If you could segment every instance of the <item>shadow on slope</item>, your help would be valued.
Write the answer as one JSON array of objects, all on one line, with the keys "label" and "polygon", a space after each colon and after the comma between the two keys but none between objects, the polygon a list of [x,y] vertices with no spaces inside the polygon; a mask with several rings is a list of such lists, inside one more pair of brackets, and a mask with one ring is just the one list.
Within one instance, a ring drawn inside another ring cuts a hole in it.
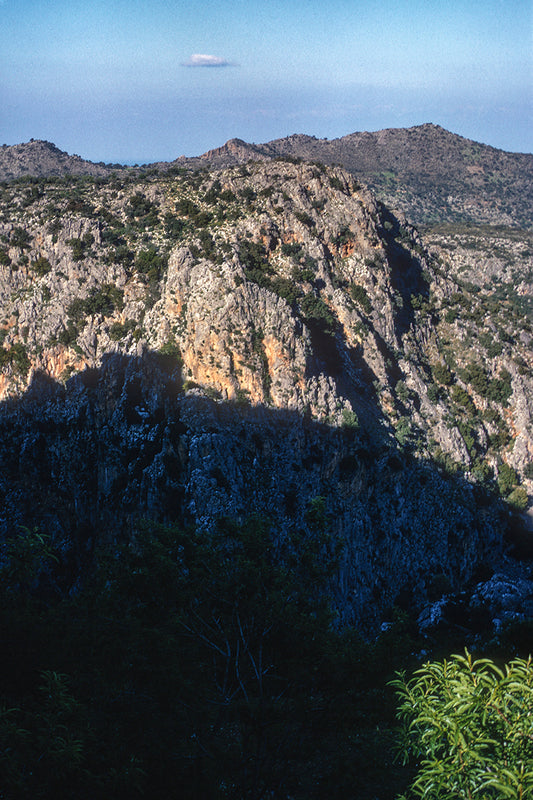
[{"label": "shadow on slope", "polygon": [[445,476],[433,463],[415,460],[375,425],[333,428],[291,411],[214,401],[199,389],[183,392],[177,367],[154,352],[139,358],[108,354],[98,369],[87,369],[62,385],[38,374],[23,397],[0,405],[1,502],[0,531],[4,538],[22,526],[39,529],[63,543],[62,586],[72,586],[91,563],[94,545],[131,539],[142,517],[161,523],[209,529],[226,516],[241,522],[254,513],[271,519],[274,542],[295,533],[310,537],[324,530],[341,549],[332,593],[341,618],[372,626],[398,601],[409,604],[425,597],[435,575],[443,575],[454,590],[460,589],[484,565],[497,562],[504,550],[508,516],[500,501],[460,477]]}]

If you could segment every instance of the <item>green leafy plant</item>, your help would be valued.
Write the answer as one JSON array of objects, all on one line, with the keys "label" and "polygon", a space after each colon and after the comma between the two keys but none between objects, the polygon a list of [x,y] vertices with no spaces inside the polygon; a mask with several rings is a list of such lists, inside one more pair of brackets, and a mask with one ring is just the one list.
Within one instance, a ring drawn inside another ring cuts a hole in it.
[{"label": "green leafy plant", "polygon": [[300,305],[303,316],[307,323],[313,325],[329,336],[335,336],[336,321],[333,313],[323,300],[312,292],[308,292],[300,301]]},{"label": "green leafy plant", "polygon": [[15,247],[19,247],[20,249],[24,249],[29,247],[31,242],[31,235],[23,228],[18,226],[13,229],[10,238],[10,242],[11,246]]},{"label": "green leafy plant", "polygon": [[31,269],[40,277],[44,276],[51,271],[51,265],[49,261],[46,257],[41,256],[31,263]]},{"label": "green leafy plant", "polygon": [[350,288],[350,294],[353,300],[368,314],[370,314],[372,310],[372,305],[366,289],[365,287],[359,284],[353,284]]},{"label": "green leafy plant", "polygon": [[515,659],[502,669],[489,659],[473,660],[469,651],[464,656],[452,655],[449,661],[427,663],[408,681],[402,672],[393,683],[400,701],[398,716],[403,722],[401,750],[405,763],[414,760],[419,769],[408,796],[430,800],[497,799],[526,800],[533,792],[533,660]]}]

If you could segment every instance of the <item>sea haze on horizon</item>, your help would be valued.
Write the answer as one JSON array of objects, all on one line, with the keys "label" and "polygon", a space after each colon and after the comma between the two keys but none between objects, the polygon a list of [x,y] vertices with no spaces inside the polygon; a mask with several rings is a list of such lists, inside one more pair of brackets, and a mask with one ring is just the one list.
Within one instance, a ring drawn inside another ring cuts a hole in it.
[{"label": "sea haze on horizon", "polygon": [[356,0],[334,0],[326,5],[316,0],[272,0],[267,4],[252,0],[205,0],[200,9],[192,0],[154,0],[149,5],[136,0],[68,0],[43,5],[32,0],[0,0],[0,143],[15,144],[34,138],[52,141],[61,149],[98,163],[149,163],[199,155],[235,137],[257,144],[297,133],[332,139],[354,132],[416,126],[430,121],[467,138],[507,151],[532,152],[532,7],[529,0],[451,0],[445,7],[435,0],[375,0],[371,7]]}]

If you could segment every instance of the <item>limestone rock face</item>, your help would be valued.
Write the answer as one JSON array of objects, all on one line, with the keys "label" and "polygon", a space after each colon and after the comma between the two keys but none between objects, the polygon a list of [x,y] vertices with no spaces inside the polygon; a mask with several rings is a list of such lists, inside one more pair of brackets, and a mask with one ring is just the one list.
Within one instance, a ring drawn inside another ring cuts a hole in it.
[{"label": "limestone rock face", "polygon": [[[97,538],[130,535],[140,517],[210,527],[222,516],[269,515],[279,537],[298,530],[313,536],[310,509],[317,498],[324,498],[322,523],[343,548],[333,592],[345,618],[375,620],[404,592],[424,594],[431,573],[445,573],[456,588],[472,577],[478,564],[499,559],[511,510],[526,512],[533,484],[531,321],[512,304],[454,278],[443,255],[431,255],[415,228],[393,214],[343,170],[285,160],[273,160],[210,172],[181,170],[137,176],[41,182],[37,192],[23,184],[6,184],[0,196],[1,405],[3,532],[18,524],[42,526],[75,545],[76,558],[84,560]],[[485,493],[495,477],[509,506]]]}]

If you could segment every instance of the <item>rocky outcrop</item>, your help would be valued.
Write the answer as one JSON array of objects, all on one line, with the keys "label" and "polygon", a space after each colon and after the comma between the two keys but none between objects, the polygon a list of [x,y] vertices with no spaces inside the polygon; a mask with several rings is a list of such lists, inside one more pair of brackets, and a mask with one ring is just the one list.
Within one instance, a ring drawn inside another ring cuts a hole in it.
[{"label": "rocky outcrop", "polygon": [[143,515],[165,522],[211,526],[222,516],[241,518],[253,512],[271,517],[278,538],[325,529],[342,549],[334,590],[342,618],[376,621],[399,596],[428,594],[429,576],[442,572],[455,589],[471,579],[480,563],[496,563],[506,548],[510,514],[527,511],[533,478],[530,325],[511,303],[495,304],[492,295],[457,281],[442,256],[431,256],[416,229],[391,212],[342,170],[278,160],[210,172],[116,176],[107,181],[45,182],[37,195],[21,184],[4,187],[0,211],[1,391],[3,531],[20,524],[48,529],[83,561],[97,537],[128,536]]},{"label": "rocky outcrop", "polygon": [[81,158],[79,155],[70,155],[47,141],[31,139],[30,142],[8,146],[4,144],[0,149],[0,180],[5,181],[27,177],[39,178],[69,175],[108,177],[113,170],[121,170],[124,166],[117,164],[113,165],[97,164]]}]

